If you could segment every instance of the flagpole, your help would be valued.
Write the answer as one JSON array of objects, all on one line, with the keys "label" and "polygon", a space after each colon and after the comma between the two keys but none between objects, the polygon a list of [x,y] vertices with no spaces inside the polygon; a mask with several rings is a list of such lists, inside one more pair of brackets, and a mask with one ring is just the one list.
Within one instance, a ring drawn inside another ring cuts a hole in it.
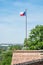
[{"label": "flagpole", "polygon": [[27,9],[25,9],[26,13],[26,22],[25,20],[26,24],[26,45],[27,43]]}]

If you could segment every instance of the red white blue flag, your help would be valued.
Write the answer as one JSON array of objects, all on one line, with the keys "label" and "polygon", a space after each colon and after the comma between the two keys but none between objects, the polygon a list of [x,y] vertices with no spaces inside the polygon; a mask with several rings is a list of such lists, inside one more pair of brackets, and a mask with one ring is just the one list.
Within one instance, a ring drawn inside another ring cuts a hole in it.
[{"label": "red white blue flag", "polygon": [[20,16],[26,16],[26,11],[22,12],[20,12]]}]

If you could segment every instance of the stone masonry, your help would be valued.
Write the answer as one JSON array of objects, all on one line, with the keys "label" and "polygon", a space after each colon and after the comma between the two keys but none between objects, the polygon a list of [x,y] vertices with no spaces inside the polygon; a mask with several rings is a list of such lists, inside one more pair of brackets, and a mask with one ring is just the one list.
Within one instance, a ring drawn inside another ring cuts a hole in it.
[{"label": "stone masonry", "polygon": [[43,51],[41,50],[30,50],[32,51],[28,50],[30,51],[24,50],[17,50],[13,52],[11,65],[40,65],[38,64],[42,65],[43,65],[43,64],[40,63],[43,63]]}]

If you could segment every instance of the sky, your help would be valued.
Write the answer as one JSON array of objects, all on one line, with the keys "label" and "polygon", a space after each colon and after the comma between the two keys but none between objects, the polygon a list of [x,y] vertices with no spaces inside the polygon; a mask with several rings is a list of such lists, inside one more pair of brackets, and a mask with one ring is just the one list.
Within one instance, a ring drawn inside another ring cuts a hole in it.
[{"label": "sky", "polygon": [[20,16],[20,12],[25,11],[23,10],[27,9],[27,34],[29,38],[29,34],[31,30],[32,29],[37,25],[43,25],[43,0],[0,0],[0,43],[15,43],[13,44],[20,43],[20,44],[24,43],[25,35],[25,24],[26,26],[25,21],[25,16],[23,17]]}]

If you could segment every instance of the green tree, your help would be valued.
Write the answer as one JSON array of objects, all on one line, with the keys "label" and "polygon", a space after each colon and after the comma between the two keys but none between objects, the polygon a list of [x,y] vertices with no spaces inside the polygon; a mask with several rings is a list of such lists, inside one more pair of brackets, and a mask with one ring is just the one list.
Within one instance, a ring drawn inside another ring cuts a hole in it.
[{"label": "green tree", "polygon": [[29,49],[43,49],[43,25],[37,25],[36,27],[31,30],[29,37],[27,40],[27,44],[25,39],[24,43],[24,47],[25,46],[29,47]]},{"label": "green tree", "polygon": [[2,65],[11,65],[12,55],[12,51],[9,50],[9,51],[4,54],[3,53],[3,58],[1,64]]},{"label": "green tree", "polygon": [[10,50],[21,50],[23,46],[24,45],[22,45],[16,44],[18,45],[14,45],[10,47]]}]

